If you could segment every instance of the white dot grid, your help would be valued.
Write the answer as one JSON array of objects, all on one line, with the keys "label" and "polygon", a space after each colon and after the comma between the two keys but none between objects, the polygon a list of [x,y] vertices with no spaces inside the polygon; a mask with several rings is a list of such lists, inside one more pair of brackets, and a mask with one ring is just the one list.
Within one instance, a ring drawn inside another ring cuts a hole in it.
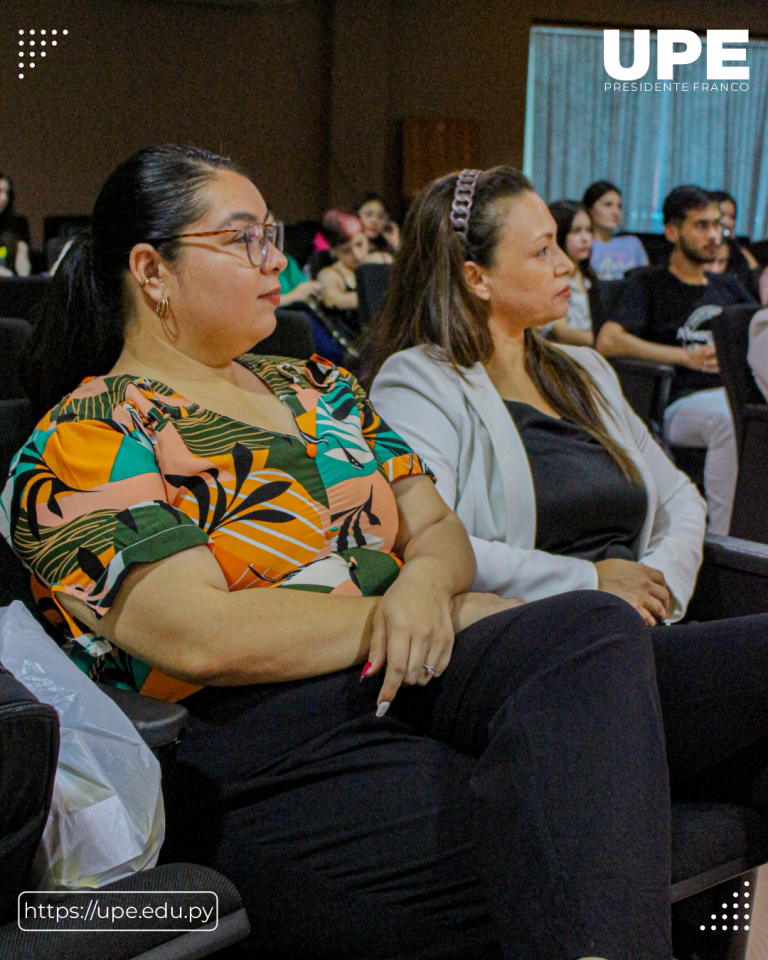
[{"label": "white dot grid", "polygon": [[[23,58],[26,52],[23,49],[18,52],[20,60],[18,64],[18,70],[23,71],[25,66]],[[27,55],[32,59],[36,56],[36,50],[29,50]],[[23,48],[26,45],[24,39],[18,41],[19,46]],[[41,36],[47,35],[47,30],[41,29],[38,31]],[[29,39],[29,46],[34,48],[36,40]],[[41,57],[46,57],[46,50],[37,51]],[[31,29],[28,32],[30,36],[34,36],[37,30]],[[23,37],[25,33],[24,29],[19,29],[18,34]],[[58,35],[58,30],[54,29],[50,31],[53,36]],[[18,75],[19,79],[24,79],[25,74],[21,71]],[[40,46],[46,46],[47,41],[41,39]],[[69,32],[68,30],[62,30],[62,35],[67,36]],[[34,68],[36,64],[30,60],[29,67]],[[57,46],[57,41],[52,39],[51,46]]]},{"label": "white dot grid", "polygon": [[[732,904],[732,909],[737,910],[742,909],[746,911],[750,908],[749,900],[750,892],[746,889],[743,893],[746,902],[740,906],[738,900],[739,894],[735,891],[733,895],[737,902]],[[747,922],[750,918],[750,914],[745,912],[742,919]],[[733,913],[732,920],[739,921],[739,913]],[[717,931],[717,924],[713,923],[710,927],[710,931]],[[722,903],[722,910],[728,910],[730,906],[726,903]],[[717,914],[711,914],[710,921],[717,921]],[[721,917],[722,921],[727,921],[728,915],[724,912]],[[743,929],[747,932],[750,928],[748,923],[744,923]],[[704,932],[707,928],[705,924],[701,924],[699,929]],[[720,929],[726,931],[728,928],[727,924],[723,924]],[[744,881],[744,887],[750,887],[750,881]],[[733,926],[733,930],[738,932],[739,928],[738,924]]]}]

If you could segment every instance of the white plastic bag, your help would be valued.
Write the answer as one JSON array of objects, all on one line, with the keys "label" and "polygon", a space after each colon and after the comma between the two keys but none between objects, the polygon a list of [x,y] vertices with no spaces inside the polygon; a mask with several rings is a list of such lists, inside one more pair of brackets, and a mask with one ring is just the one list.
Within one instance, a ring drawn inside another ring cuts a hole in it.
[{"label": "white plastic bag", "polygon": [[51,809],[36,861],[39,889],[99,887],[155,865],[164,837],[165,823],[159,763],[132,724],[115,703],[67,657],[18,600],[0,611],[0,663],[41,701],[56,708],[60,721],[60,748]]}]

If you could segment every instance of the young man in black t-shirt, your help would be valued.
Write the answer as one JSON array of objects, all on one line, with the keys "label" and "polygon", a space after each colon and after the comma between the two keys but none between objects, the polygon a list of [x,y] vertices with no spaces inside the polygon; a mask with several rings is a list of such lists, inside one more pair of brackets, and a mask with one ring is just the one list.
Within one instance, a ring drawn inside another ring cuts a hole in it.
[{"label": "young man in black t-shirt", "polygon": [[664,431],[669,442],[677,445],[707,448],[704,477],[708,508],[708,530],[713,533],[728,534],[737,473],[737,455],[732,416],[718,372],[717,359],[708,322],[726,306],[755,301],[734,275],[707,273],[722,241],[721,211],[708,192],[691,184],[674,189],[665,200],[663,210],[666,238],[675,244],[667,266],[647,267],[628,277],[627,287],[608,322],[602,327],[596,345],[605,356],[637,356],[674,364],[677,369],[672,388],[672,401],[665,414]]}]

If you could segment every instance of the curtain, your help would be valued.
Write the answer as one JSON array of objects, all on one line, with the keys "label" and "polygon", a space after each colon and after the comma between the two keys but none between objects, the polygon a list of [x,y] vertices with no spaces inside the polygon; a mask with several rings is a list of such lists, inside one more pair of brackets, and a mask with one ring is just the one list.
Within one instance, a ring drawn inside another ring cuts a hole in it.
[{"label": "curtain", "polygon": [[[702,37],[702,52],[696,63],[674,67],[675,83],[687,82],[688,92],[656,79],[656,35],[652,30],[650,68],[639,83],[662,83],[662,91],[605,91],[604,84],[616,82],[606,73],[603,63],[603,30],[533,27],[530,36],[524,160],[524,170],[547,202],[562,198],[580,199],[589,183],[603,178],[616,183],[623,192],[623,230],[662,233],[662,205],[667,192],[681,183],[695,183],[708,189],[727,189],[738,201],[737,233],[757,239],[766,235],[768,215],[768,42],[750,41],[746,49],[749,69],[749,91],[693,91],[693,83],[717,83],[706,78],[706,39]],[[621,64],[629,66],[634,58],[633,33],[620,34]],[[725,65],[744,66],[744,61]]]}]

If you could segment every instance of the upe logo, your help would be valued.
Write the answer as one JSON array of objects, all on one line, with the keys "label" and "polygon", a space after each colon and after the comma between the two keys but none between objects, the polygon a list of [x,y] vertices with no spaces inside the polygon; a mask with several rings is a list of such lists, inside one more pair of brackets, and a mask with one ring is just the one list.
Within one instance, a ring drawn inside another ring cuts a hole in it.
[{"label": "upe logo", "polygon": [[[725,66],[724,61],[746,60],[746,50],[742,47],[724,47],[724,44],[747,44],[749,40],[749,30],[707,30],[707,80],[749,80],[749,67]],[[694,63],[702,52],[702,42],[698,35],[688,30],[657,30],[657,80],[673,80],[674,66]],[[606,72],[615,80],[630,81],[637,80],[645,76],[650,66],[650,30],[634,30],[634,63],[626,68],[620,64],[620,30],[604,30],[604,64]],[[676,44],[685,46],[684,50],[675,50]]]}]

